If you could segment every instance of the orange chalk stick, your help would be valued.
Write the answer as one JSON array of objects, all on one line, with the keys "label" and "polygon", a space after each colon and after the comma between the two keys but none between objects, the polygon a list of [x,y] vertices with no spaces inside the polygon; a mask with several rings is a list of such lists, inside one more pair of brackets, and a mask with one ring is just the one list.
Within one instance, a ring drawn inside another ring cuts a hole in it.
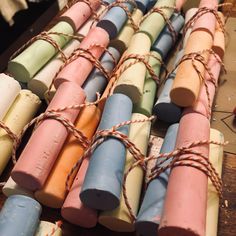
[{"label": "orange chalk stick", "polygon": [[[81,158],[85,150],[83,146],[79,142],[73,135],[70,135],[67,140],[63,147],[57,160],[43,188],[35,192],[35,198],[41,203],[49,207],[56,208],[60,208],[64,201],[67,193],[66,186],[66,181],[67,177],[75,163]],[[91,139],[96,129],[100,119],[101,114],[100,109],[93,105],[84,108],[79,115],[75,124],[77,129],[78,129],[89,139]],[[70,186],[75,176],[75,175],[70,177]]]}]

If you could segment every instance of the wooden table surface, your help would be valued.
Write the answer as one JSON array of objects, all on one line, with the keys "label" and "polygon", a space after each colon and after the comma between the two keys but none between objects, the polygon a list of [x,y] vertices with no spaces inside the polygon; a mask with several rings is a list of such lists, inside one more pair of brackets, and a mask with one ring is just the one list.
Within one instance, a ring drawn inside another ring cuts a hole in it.
[{"label": "wooden table surface", "polygon": [[[222,177],[224,185],[224,200],[228,200],[228,206],[227,208],[220,206],[219,227],[218,236],[236,236],[236,155],[224,152],[223,173]],[[107,235],[111,236],[122,235],[126,236],[136,235],[133,233],[116,233],[109,230],[99,225],[92,229],[85,229],[70,224],[63,219],[63,223],[62,227],[63,231],[63,235],[68,236],[94,236]],[[50,221],[55,222],[62,219],[58,210],[51,209],[44,207],[41,219]],[[41,17],[41,21],[34,22],[34,26],[38,28],[33,32],[35,33],[41,31],[45,26],[47,22],[44,17]],[[0,182],[6,180],[9,175],[10,170],[13,165],[9,164],[7,169],[0,178]],[[28,32],[25,37],[23,34],[20,40],[20,44],[24,43],[28,39],[33,36]],[[0,195],[0,209],[2,206],[6,198],[1,192]],[[45,12],[45,16],[49,16],[48,21],[54,15],[50,12]],[[160,127],[158,124],[154,126],[154,129],[160,129],[161,125]],[[17,43],[9,50],[11,51],[16,48]],[[5,58],[7,58],[10,52],[5,52]],[[3,63],[0,68],[4,68]],[[1,58],[4,58],[2,54]],[[21,148],[23,148],[23,144]],[[43,24],[40,23],[43,22]]]}]

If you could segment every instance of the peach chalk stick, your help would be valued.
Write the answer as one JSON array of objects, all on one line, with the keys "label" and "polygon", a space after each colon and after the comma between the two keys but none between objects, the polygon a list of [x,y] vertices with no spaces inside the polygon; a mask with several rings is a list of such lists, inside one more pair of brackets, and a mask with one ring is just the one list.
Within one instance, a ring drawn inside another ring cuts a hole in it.
[{"label": "peach chalk stick", "polygon": [[[15,166],[12,171],[11,176],[16,183],[25,188],[34,191],[42,188],[45,182],[68,135],[68,132],[65,126],[58,121],[54,119],[46,119],[40,123],[36,129],[33,133]],[[53,109],[61,108],[67,106],[78,104],[82,104],[85,100],[85,96],[84,92],[81,87],[72,82],[70,83],[63,83],[58,89],[56,94],[46,110],[49,111]],[[80,109],[68,109],[58,113],[63,117],[73,123],[78,115]]]},{"label": "peach chalk stick", "polygon": [[34,196],[32,191],[27,190],[21,187],[10,177],[9,178],[4,186],[3,185],[2,191],[4,195],[8,197],[12,195],[23,195],[28,196],[32,198],[35,198],[32,196]]},{"label": "peach chalk stick", "polygon": [[[75,60],[66,66],[59,74],[55,82],[55,87],[58,88],[60,84],[66,81],[72,81],[76,83],[81,86],[84,82],[93,68],[93,64],[88,60],[82,57],[79,57],[79,58]],[[94,27],[96,28],[91,29],[88,34],[80,44],[80,48],[84,49],[88,49],[91,45],[96,44],[102,45],[102,47],[96,47],[96,46],[91,48],[90,51],[97,59],[101,56],[104,51],[104,47],[108,47],[107,46],[109,42],[109,36],[106,31],[98,27]]]},{"label": "peach chalk stick", "polygon": [[[114,231],[123,232],[134,232],[134,225],[131,218],[122,193],[121,194],[121,198],[119,207],[112,211],[106,211],[101,213],[99,217],[99,223],[110,229]],[[127,195],[130,204],[135,215],[136,215],[138,210],[143,180],[143,172],[142,167],[138,166],[131,171],[128,177],[126,183]],[[134,123],[130,125],[129,138],[139,149],[144,155],[146,155],[148,144],[151,126],[151,122],[146,122],[142,123]],[[134,160],[133,156],[128,151],[126,155],[125,174],[132,164],[133,164]],[[134,113],[132,115],[132,120],[143,119],[147,118],[144,114]]]},{"label": "peach chalk stick", "polygon": [[[186,166],[179,166],[172,169],[169,178],[165,201],[158,234],[160,236],[170,236],[174,235],[185,236],[205,236],[207,199],[207,175],[194,167]],[[176,148],[179,148],[199,140],[209,140],[210,136],[210,124],[208,119],[204,116],[198,113],[192,112],[186,112],[180,121],[176,144]],[[209,154],[209,145],[202,145],[192,148],[191,150],[199,152],[208,158]],[[197,155],[191,154],[185,154],[180,157],[186,157],[190,156],[197,157]]]},{"label": "peach chalk stick", "polygon": [[[195,15],[198,10],[198,8],[192,8],[188,10],[185,15],[185,23],[186,25],[188,21]],[[185,48],[190,35],[192,31],[192,27],[194,26],[190,26],[187,30],[185,34],[183,39],[183,43],[182,48]]]},{"label": "peach chalk stick", "polygon": [[[130,20],[128,20],[126,24],[115,39],[111,41],[110,45],[113,46],[123,54],[130,44],[131,39],[134,33],[135,32],[133,27],[131,24]],[[141,10],[137,9],[135,9],[132,14],[132,18],[135,24],[138,24],[143,15],[143,13]]]},{"label": "peach chalk stick", "polygon": [[[210,180],[208,180],[208,194],[207,209],[206,230],[206,236],[217,236],[218,221],[219,209],[219,196]],[[213,166],[216,170],[220,177],[222,174],[223,154],[223,146],[216,145],[214,144],[210,144],[210,149],[209,158]],[[224,137],[222,133],[217,130],[213,129],[211,129],[210,134],[210,140],[211,140],[219,142],[224,142]]]},{"label": "peach chalk stick", "polygon": [[59,227],[55,224],[50,222],[44,221],[40,221],[38,228],[35,235],[33,236],[51,236],[49,235],[58,236],[62,236],[62,231],[60,227]]},{"label": "peach chalk stick", "polygon": [[85,159],[82,163],[82,164],[75,178],[72,186],[69,193],[68,194],[62,207],[61,212],[62,217],[71,223],[82,227],[89,228],[96,226],[97,222],[97,210],[88,207],[81,202],[79,195],[80,192],[84,181],[87,169],[89,164],[89,160]]},{"label": "peach chalk stick", "polygon": [[68,22],[74,29],[75,33],[77,31],[90,16],[93,12],[92,13],[91,9],[95,12],[99,7],[101,3],[101,1],[97,0],[88,0],[88,1],[90,4],[89,5],[86,3],[82,1],[80,1],[71,6],[66,12],[59,17],[59,20]]},{"label": "peach chalk stick", "polygon": [[[66,186],[66,181],[67,177],[75,163],[81,158],[85,150],[76,138],[71,134],[68,138],[63,147],[58,157],[56,162],[53,167],[47,180],[42,189],[35,192],[35,198],[41,203],[46,206],[54,208],[61,208],[65,199],[67,193]],[[76,128],[82,132],[88,139],[91,139],[98,125],[100,118],[100,110],[95,106],[89,106],[84,108],[80,113],[75,124]],[[70,186],[73,180],[73,176],[72,175]]]},{"label": "peach chalk stick", "polygon": [[19,93],[21,89],[20,84],[13,78],[3,73],[1,73],[0,76],[0,92],[1,96],[0,103],[0,120],[2,120],[6,114],[12,104]]},{"label": "peach chalk stick", "polygon": [[[15,134],[18,135],[22,130],[27,123],[31,121],[38,109],[41,103],[40,99],[30,91],[28,90],[21,90],[19,94],[10,108],[3,120],[4,124]],[[0,131],[0,175],[1,175],[3,171],[11,157],[13,146],[13,141],[6,132],[2,129]]]},{"label": "peach chalk stick", "polygon": [[[192,106],[197,100],[202,82],[197,71],[194,68],[191,60],[187,60],[180,64],[177,70],[176,77],[173,84],[170,94],[171,100],[176,104],[183,107]],[[198,52],[211,49],[213,44],[213,39],[215,31],[216,21],[215,17],[212,13],[208,13],[203,15],[198,19],[196,21],[193,27],[192,31],[186,44],[184,55],[191,53]],[[200,4],[199,8],[206,7],[211,9],[215,9],[217,5],[217,0],[211,1],[202,0]],[[203,76],[205,69],[201,62],[195,61],[193,62]],[[202,55],[205,61],[208,61],[209,55],[210,53],[206,52]]]},{"label": "peach chalk stick", "polygon": [[[114,89],[114,93],[121,93],[126,95],[129,96],[133,103],[138,103],[142,96],[146,72],[146,66],[141,62],[140,62],[131,66],[126,70],[122,73],[118,80]],[[136,33],[132,38],[130,44],[130,45],[126,52],[126,55],[135,54],[141,55],[145,55],[150,52],[151,42],[149,38],[146,34],[140,33]],[[122,68],[126,67],[128,65],[134,61],[136,59],[128,59],[123,63]]]}]

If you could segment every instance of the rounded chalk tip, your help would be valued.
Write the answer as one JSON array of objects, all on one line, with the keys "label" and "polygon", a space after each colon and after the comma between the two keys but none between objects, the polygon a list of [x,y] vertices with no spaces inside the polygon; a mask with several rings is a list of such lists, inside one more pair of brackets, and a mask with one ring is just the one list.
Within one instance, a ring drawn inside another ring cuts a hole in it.
[{"label": "rounded chalk tip", "polygon": [[182,115],[182,108],[181,108],[175,104],[170,102],[171,103],[167,103],[162,102],[155,104],[155,105],[153,109],[153,113],[157,116],[157,118],[165,122],[173,124],[173,123],[178,123]]},{"label": "rounded chalk tip", "polygon": [[18,81],[26,83],[30,81],[31,80],[31,76],[29,72],[25,67],[25,66],[19,63],[13,59],[14,60],[9,61],[7,70],[8,70],[11,75]]},{"label": "rounded chalk tip", "polygon": [[103,214],[99,216],[98,221],[100,224],[113,231],[118,232],[133,232],[135,231],[134,224],[118,218],[110,215],[103,215]]},{"label": "rounded chalk tip", "polygon": [[118,207],[120,203],[120,199],[116,196],[110,192],[102,190],[96,189],[87,189],[80,192],[80,198],[83,203],[84,204],[93,209],[108,211],[113,210]]},{"label": "rounded chalk tip", "polygon": [[41,182],[34,176],[32,174],[21,171],[15,170],[13,169],[11,173],[11,176],[14,181],[20,186],[28,190],[35,191],[39,189],[43,188],[43,183]]},{"label": "rounded chalk tip", "polygon": [[117,36],[119,31],[116,27],[114,23],[113,25],[113,22],[104,19],[104,20],[99,21],[96,26],[97,27],[99,27],[103,29],[108,33],[110,40],[115,39]]},{"label": "rounded chalk tip", "polygon": [[143,236],[156,236],[158,231],[158,224],[150,221],[139,221],[137,218],[137,221],[135,223],[135,228],[136,232]]},{"label": "rounded chalk tip", "polygon": [[195,102],[197,98],[197,95],[191,90],[187,88],[181,87],[174,87],[176,88],[172,88],[172,90],[170,92],[170,97],[172,102],[181,107],[187,107],[192,106]]},{"label": "rounded chalk tip", "polygon": [[38,201],[43,205],[48,207],[57,209],[62,207],[64,200],[64,198],[61,198],[52,193],[44,191],[45,190],[39,190],[34,193],[34,196],[36,199]]},{"label": "rounded chalk tip", "polygon": [[196,232],[195,231],[190,229],[191,228],[186,228],[186,229],[178,227],[172,226],[164,226],[160,228],[159,228],[158,232],[158,236],[171,236],[175,235],[182,236],[197,236],[201,235],[200,233]]},{"label": "rounded chalk tip", "polygon": [[79,209],[72,207],[66,206],[68,207],[62,207],[61,212],[62,217],[69,222],[75,225],[86,228],[92,228],[96,226],[97,222],[97,212],[90,209],[88,209],[92,211],[90,212],[92,213],[84,212],[85,209],[82,208],[86,208],[83,206]]},{"label": "rounded chalk tip", "polygon": [[120,84],[116,85],[116,87],[114,89],[114,93],[119,94],[117,93],[124,94],[130,98],[132,100],[133,104],[138,103],[140,100],[142,96],[142,94],[138,88],[137,86],[136,88],[136,86],[132,84],[127,84],[128,83],[124,84]]},{"label": "rounded chalk tip", "polygon": [[39,96],[40,99],[44,99],[44,95],[47,90],[48,90],[48,86],[43,82],[39,80],[33,78],[33,79],[29,81],[27,85],[28,89],[32,91],[32,92],[38,96]]}]

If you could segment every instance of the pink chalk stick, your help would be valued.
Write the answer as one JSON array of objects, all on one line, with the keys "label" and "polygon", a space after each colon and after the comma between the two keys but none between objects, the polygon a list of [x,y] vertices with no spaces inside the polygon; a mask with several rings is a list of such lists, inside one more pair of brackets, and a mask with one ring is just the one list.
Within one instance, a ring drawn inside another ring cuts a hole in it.
[{"label": "pink chalk stick", "polygon": [[175,6],[178,11],[180,11],[184,4],[185,4],[186,0],[176,0]]},{"label": "pink chalk stick", "polygon": [[[64,125],[58,121],[54,119],[47,119],[42,121],[32,135],[15,166],[12,171],[11,176],[16,183],[25,188],[31,190],[37,190],[42,188],[59,153],[68,134],[68,132]],[[46,111],[76,104],[82,104],[85,99],[85,94],[81,87],[74,83],[63,83],[58,89],[53,99],[49,105]],[[80,109],[69,109],[65,111],[59,112],[59,114],[68,120],[73,123],[78,115]]]},{"label": "pink chalk stick", "polygon": [[[158,236],[171,236],[175,235],[182,236],[205,236],[206,213],[207,201],[207,183],[208,179],[206,174],[195,168],[184,166],[173,167],[170,175],[168,185],[163,214],[162,216]],[[210,124],[208,119],[204,116],[198,113],[190,112],[184,115],[181,119],[177,139],[176,148],[182,147],[192,142],[199,140],[209,140],[210,132]],[[197,151],[208,157],[209,155],[209,145],[203,145],[192,148],[192,150]],[[181,157],[190,156],[190,154],[181,155]],[[192,157],[198,157],[195,155],[191,154]]]},{"label": "pink chalk stick", "polygon": [[97,211],[93,209],[89,208],[82,203],[79,196],[81,189],[89,163],[88,159],[85,159],[82,164],[76,176],[70,191],[65,201],[61,210],[61,213],[63,217],[64,218],[71,223],[77,225],[82,226],[80,227],[90,228],[94,227],[97,223]]},{"label": "pink chalk stick", "polygon": [[72,6],[63,14],[59,17],[59,20],[68,22],[74,29],[75,33],[90,16],[93,12],[90,10],[96,11],[100,5],[101,3],[101,1],[97,0],[89,0],[91,8],[90,8],[88,4],[82,1],[78,2]]},{"label": "pink chalk stick", "polygon": [[[216,25],[216,22],[214,14],[210,13],[206,13],[199,18],[198,19],[195,23],[193,27],[192,33],[193,32],[199,30],[209,32],[212,36],[212,38],[214,38],[214,34]],[[201,0],[200,5],[199,3],[199,8],[208,7],[206,8],[213,9],[217,9],[218,1],[216,0],[208,1],[210,0]]]},{"label": "pink chalk stick", "polygon": [[[79,58],[75,60],[66,66],[59,74],[55,82],[55,87],[58,88],[60,84],[66,81],[71,81],[75,82],[79,85],[81,86],[84,82],[93,68],[93,64],[88,60],[82,57],[79,57]],[[108,47],[107,46],[109,42],[109,36],[107,32],[101,28],[97,27],[95,27],[90,30],[88,34],[80,44],[80,48],[87,49],[92,45],[97,44],[104,46],[102,47],[91,47],[90,51],[97,59],[101,56],[104,51],[104,47]]]}]

